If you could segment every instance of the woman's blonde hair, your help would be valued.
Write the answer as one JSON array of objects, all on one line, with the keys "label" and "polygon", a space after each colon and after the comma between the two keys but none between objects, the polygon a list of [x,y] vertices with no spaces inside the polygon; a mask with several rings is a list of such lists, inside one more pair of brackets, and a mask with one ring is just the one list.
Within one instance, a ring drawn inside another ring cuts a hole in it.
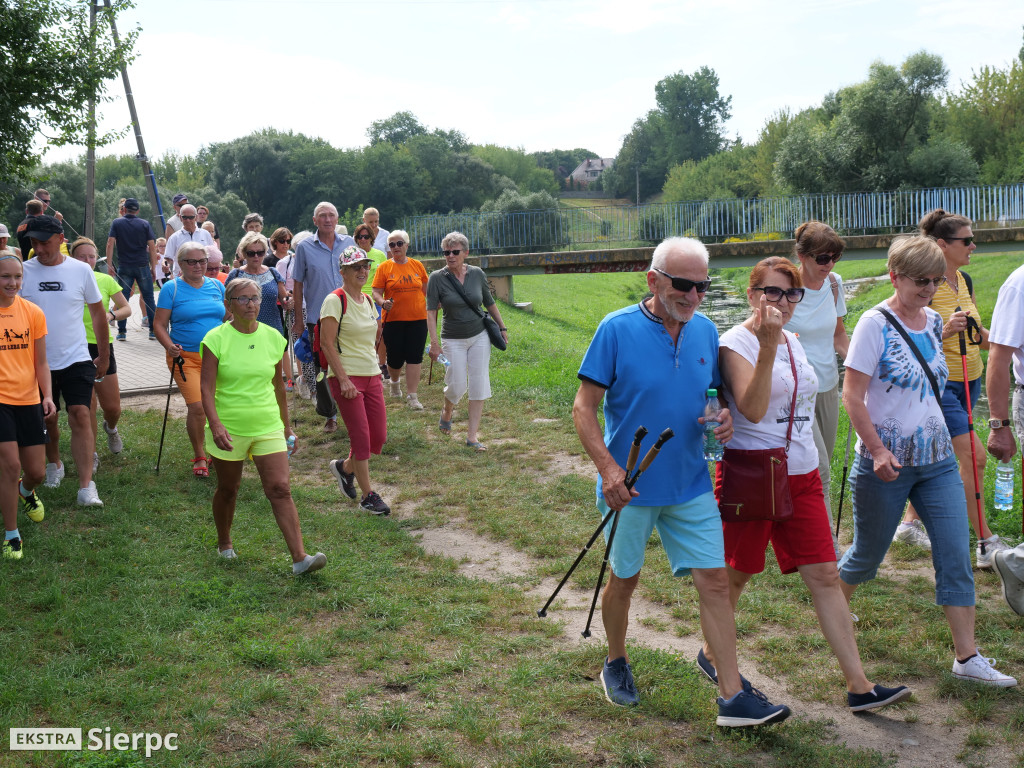
[{"label": "woman's blonde hair", "polygon": [[913,278],[936,277],[945,273],[946,263],[942,250],[933,238],[922,235],[906,235],[895,238],[888,251],[887,268],[889,272]]}]

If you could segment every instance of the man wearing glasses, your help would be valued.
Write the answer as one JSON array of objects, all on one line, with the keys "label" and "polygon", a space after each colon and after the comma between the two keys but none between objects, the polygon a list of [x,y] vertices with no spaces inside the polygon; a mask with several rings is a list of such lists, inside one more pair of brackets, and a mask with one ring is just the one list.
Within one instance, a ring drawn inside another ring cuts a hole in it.
[{"label": "man wearing glasses", "polygon": [[[159,259],[155,242],[155,235],[148,221],[137,216],[140,206],[136,198],[127,198],[124,204],[125,216],[114,219],[111,225],[106,246],[106,256],[111,275],[119,282],[126,297],[130,297],[133,285],[137,284],[146,312],[150,328],[149,339],[156,340],[152,328],[155,308],[153,289],[153,284],[157,277],[157,266]],[[126,321],[118,321],[117,341],[126,341]],[[117,249],[117,261],[116,268],[113,258],[115,245]]]},{"label": "man wearing glasses", "polygon": [[[625,644],[631,596],[638,582],[648,539],[656,526],[675,577],[691,574],[699,597],[701,625],[717,667],[704,672],[719,684],[718,725],[734,727],[779,722],[789,715],[788,707],[772,704],[740,676],[737,664],[735,623],[725,566],[722,524],[703,454],[703,416],[707,389],[720,387],[717,331],[713,323],[697,311],[709,286],[707,248],[691,238],[668,238],[655,249],[646,282],[653,297],[607,315],[600,324],[577,374],[581,382],[573,407],[573,419],[582,444],[598,470],[597,505],[603,517],[612,509],[622,510],[609,560],[612,572],[602,600],[602,614],[609,650],[600,677],[607,700],[621,707],[639,703]],[[625,487],[625,466],[635,431],[642,425],[656,436],[668,426],[676,433],[633,490]],[[733,433],[731,414],[723,408],[715,435],[724,444]],[[603,435],[596,411],[604,400],[605,429]]]},{"label": "man wearing glasses", "polygon": [[175,210],[175,214],[167,221],[164,236],[168,241],[173,234],[181,229],[183,224],[180,214],[182,207],[189,202],[186,195],[182,193],[177,193],[172,200],[172,204]]},{"label": "man wearing glasses", "polygon": [[187,203],[181,206],[179,215],[182,223],[182,228],[168,237],[166,252],[175,262],[174,277],[180,276],[181,272],[180,268],[177,264],[177,253],[181,246],[187,243],[194,242],[204,246],[215,246],[213,238],[207,230],[197,227],[197,208]]},{"label": "man wearing glasses", "polygon": [[[313,219],[317,232],[316,236],[306,238],[296,247],[292,265],[294,306],[298,308],[305,306],[305,326],[312,341],[315,323],[319,320],[321,307],[328,294],[343,286],[339,266],[339,259],[345,248],[356,245],[351,236],[337,234],[338,212],[334,205],[326,201],[318,204],[314,210]],[[321,378],[318,358],[314,355],[314,366],[317,377],[316,386],[316,411],[327,419],[323,429],[327,434],[337,431],[336,408],[326,383],[326,377]],[[303,333],[303,314],[296,310],[292,333],[297,337]]]}]

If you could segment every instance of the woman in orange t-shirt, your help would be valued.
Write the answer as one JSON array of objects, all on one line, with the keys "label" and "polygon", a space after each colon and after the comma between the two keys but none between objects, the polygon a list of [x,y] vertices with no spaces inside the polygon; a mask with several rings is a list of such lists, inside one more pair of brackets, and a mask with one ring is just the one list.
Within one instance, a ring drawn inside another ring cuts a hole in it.
[{"label": "woman in orange t-shirt", "polygon": [[8,250],[0,251],[0,504],[5,530],[2,551],[4,559],[21,559],[23,552],[21,536],[17,526],[18,503],[33,522],[42,522],[45,510],[34,490],[45,478],[45,446],[47,439],[43,418],[56,412],[51,393],[51,381],[45,350],[46,323],[43,310],[18,296],[22,285],[23,271],[21,259]]},{"label": "woman in orange t-shirt", "polygon": [[391,258],[378,266],[373,281],[373,300],[382,310],[382,338],[387,350],[387,364],[390,381],[389,396],[400,398],[402,393],[399,379],[402,366],[406,365],[406,384],[408,405],[415,410],[423,410],[423,405],[418,401],[417,392],[427,335],[426,310],[427,272],[420,261],[408,257],[409,235],[403,230],[395,230],[388,236],[388,247]]}]

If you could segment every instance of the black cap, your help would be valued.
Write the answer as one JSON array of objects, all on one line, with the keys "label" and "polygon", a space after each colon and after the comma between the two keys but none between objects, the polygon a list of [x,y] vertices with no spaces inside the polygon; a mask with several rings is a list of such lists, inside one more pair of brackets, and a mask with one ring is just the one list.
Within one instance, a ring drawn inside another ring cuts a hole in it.
[{"label": "black cap", "polygon": [[137,199],[129,197],[125,199],[124,206],[126,211],[137,211],[140,209],[140,205]]},{"label": "black cap", "polygon": [[25,236],[30,239],[34,239],[40,241],[48,241],[53,234],[63,234],[64,231],[60,222],[53,217],[46,215],[39,215],[32,218]]}]

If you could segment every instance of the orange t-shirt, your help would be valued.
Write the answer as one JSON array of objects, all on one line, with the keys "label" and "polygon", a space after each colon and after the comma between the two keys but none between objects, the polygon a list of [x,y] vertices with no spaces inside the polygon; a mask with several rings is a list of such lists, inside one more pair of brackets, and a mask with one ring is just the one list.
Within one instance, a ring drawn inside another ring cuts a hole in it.
[{"label": "orange t-shirt", "polygon": [[384,298],[393,300],[394,304],[388,312],[384,321],[413,321],[426,319],[426,299],[424,290],[428,280],[427,272],[420,261],[410,258],[403,264],[398,264],[391,260],[387,260],[378,266],[374,277],[373,288],[382,291]]},{"label": "orange t-shirt", "polygon": [[0,402],[9,405],[34,405],[41,402],[40,394],[35,372],[35,341],[47,335],[45,315],[38,306],[16,295],[12,306],[0,309]]}]

